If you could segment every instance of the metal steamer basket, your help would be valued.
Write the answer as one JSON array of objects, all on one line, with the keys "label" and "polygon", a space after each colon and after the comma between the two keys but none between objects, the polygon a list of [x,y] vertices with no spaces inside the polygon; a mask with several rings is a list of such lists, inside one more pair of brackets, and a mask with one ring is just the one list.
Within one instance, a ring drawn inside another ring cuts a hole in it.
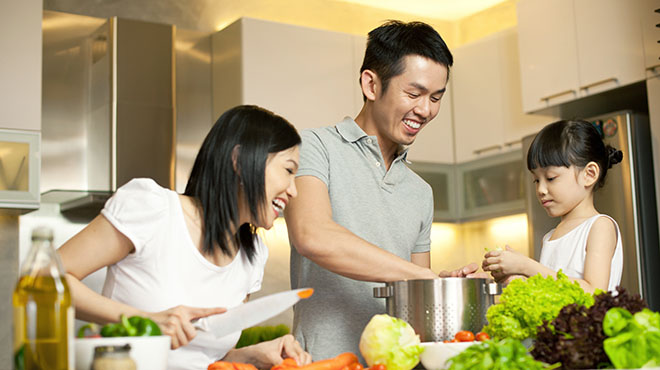
[{"label": "metal steamer basket", "polygon": [[469,330],[475,333],[480,332],[486,323],[486,311],[494,302],[495,295],[501,294],[501,286],[489,279],[478,278],[439,278],[426,280],[408,280],[391,282],[382,287],[374,287],[374,297],[386,299],[387,314],[405,320],[410,324],[423,342],[450,340],[459,330]]}]

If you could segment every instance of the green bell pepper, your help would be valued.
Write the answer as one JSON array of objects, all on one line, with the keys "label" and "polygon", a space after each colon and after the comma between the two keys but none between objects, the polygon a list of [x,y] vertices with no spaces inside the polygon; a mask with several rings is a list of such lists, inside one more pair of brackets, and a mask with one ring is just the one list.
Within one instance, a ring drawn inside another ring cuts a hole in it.
[{"label": "green bell pepper", "polygon": [[163,335],[158,325],[152,320],[146,317],[134,316],[128,318],[124,315],[121,315],[121,321],[117,323],[111,323],[106,325],[102,328],[100,333],[102,337],[134,336],[154,336]]}]

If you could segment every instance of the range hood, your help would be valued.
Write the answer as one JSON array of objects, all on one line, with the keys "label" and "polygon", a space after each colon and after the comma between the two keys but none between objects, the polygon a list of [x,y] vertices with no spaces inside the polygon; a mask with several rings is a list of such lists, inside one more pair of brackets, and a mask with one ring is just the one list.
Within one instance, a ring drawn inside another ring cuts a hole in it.
[{"label": "range hood", "polygon": [[89,220],[97,214],[115,190],[134,177],[150,177],[163,187],[174,188],[175,139],[174,38],[174,26],[116,18],[104,19],[48,11],[44,11],[43,28],[43,69],[41,203],[59,203],[61,213],[70,218]]}]

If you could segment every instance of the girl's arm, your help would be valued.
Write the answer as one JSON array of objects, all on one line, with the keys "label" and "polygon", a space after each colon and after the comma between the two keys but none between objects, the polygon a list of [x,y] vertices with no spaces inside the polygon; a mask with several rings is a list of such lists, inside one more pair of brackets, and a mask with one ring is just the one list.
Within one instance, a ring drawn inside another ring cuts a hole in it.
[{"label": "girl's arm", "polygon": [[75,305],[77,318],[102,324],[119,321],[120,315],[149,317],[158,323],[163,333],[172,337],[172,347],[176,348],[186,344],[194,337],[196,332],[189,320],[196,318],[224,312],[224,308],[197,308],[182,306],[178,306],[165,311],[154,313],[145,312],[131,306],[112,300],[97,293],[80,281],[88,275],[104,267],[117,263],[134,250],[133,244],[125,235],[120,232],[103,216],[99,215],[85,228],[69,240],[58,250],[66,272],[66,277]]},{"label": "girl's arm", "polygon": [[[609,280],[611,262],[617,242],[617,233],[614,223],[606,217],[599,217],[592,226],[587,241],[584,271],[584,279],[568,278],[578,282],[585,292],[593,293],[597,289],[607,291]],[[540,273],[544,276],[552,276],[556,278],[557,272],[528,257],[521,254],[506,246],[505,251],[492,251],[487,253],[482,264],[484,270],[492,273],[497,281],[512,275],[521,275],[530,277]]]}]

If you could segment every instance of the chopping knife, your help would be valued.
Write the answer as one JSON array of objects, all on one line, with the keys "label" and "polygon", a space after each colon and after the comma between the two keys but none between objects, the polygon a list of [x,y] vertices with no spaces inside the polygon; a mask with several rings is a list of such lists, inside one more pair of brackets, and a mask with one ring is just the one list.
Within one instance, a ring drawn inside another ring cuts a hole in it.
[{"label": "chopping knife", "polygon": [[301,299],[306,299],[314,293],[312,288],[299,289],[281,292],[259,298],[229,309],[225,313],[208,316],[193,322],[193,326],[199,330],[211,333],[217,338],[248,328],[277,315],[295,304]]}]

